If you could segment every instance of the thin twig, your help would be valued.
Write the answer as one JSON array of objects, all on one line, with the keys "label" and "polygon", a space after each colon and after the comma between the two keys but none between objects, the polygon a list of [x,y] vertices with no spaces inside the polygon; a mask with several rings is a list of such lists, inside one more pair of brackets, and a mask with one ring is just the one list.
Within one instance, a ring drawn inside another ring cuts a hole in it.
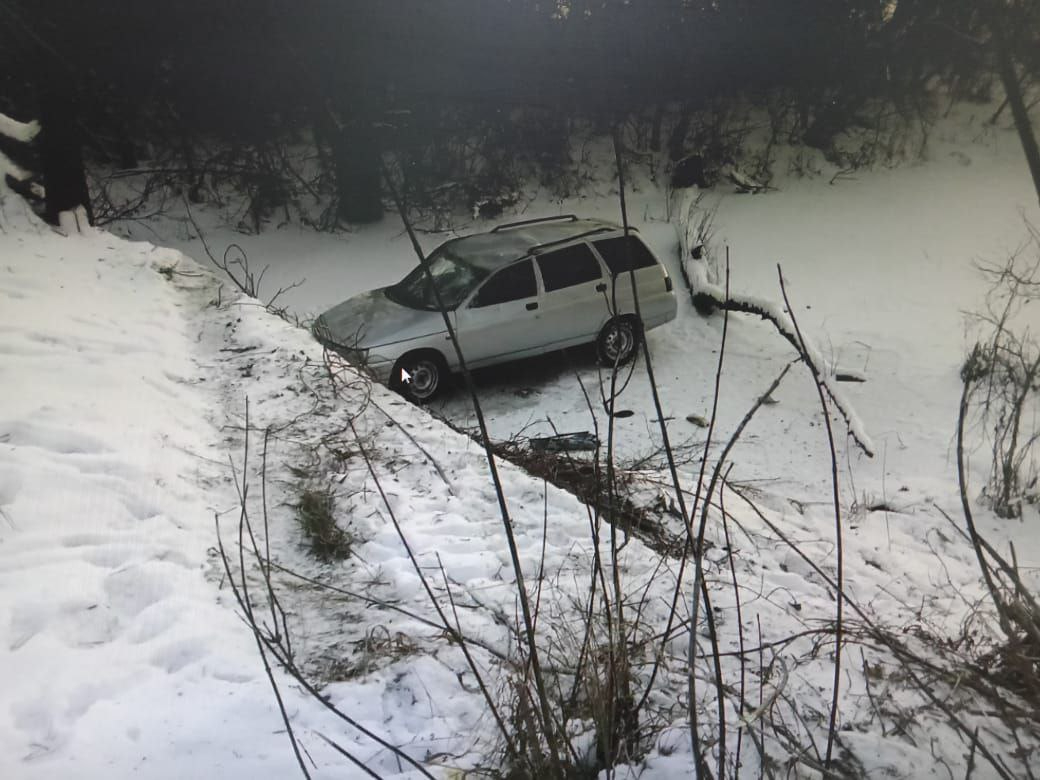
[{"label": "thin twig", "polygon": [[[462,634],[453,627],[433,591],[394,512],[370,457],[357,432],[354,422],[350,419],[349,424],[362,458],[375,485],[385,509],[419,580],[444,629],[460,648],[471,671],[474,675],[502,736],[506,743],[510,756],[518,755],[512,736],[497,708],[493,697],[484,682],[481,674]],[[454,601],[449,590],[449,596],[454,610]]]},{"label": "thin twig", "polygon": [[[694,548],[695,569],[693,590],[695,594],[700,589],[705,600],[705,616],[709,621],[709,628],[712,641],[712,655],[715,667],[716,686],[719,705],[719,720],[720,766],[725,752],[725,724],[724,695],[719,648],[714,632],[713,615],[707,595],[703,572],[703,562],[704,540],[711,500],[730,452],[756,413],[778,387],[792,366],[788,364],[748,411],[725,445],[714,468],[704,498]],[[692,670],[695,653],[695,631],[697,624],[700,602],[694,595],[691,613],[688,658]],[[689,695],[692,703],[695,699],[695,676],[691,673],[689,677]],[[695,716],[691,716],[691,727],[696,725]]]},{"label": "thin twig", "polygon": [[499,505],[503,529],[515,578],[525,633],[525,643],[539,700],[538,713],[556,776],[562,778],[564,773],[559,742],[550,708],[550,703],[540,661],[531,607],[512,523],[481,405],[456,333],[425,254],[419,243],[393,179],[385,162],[381,161],[383,176],[411,241],[414,250],[425,273],[453,347],[473,405],[490,474]]},{"label": "thin twig", "polygon": [[[652,361],[644,330],[640,325],[638,329],[638,337],[642,345],[647,369],[648,378],[673,488],[687,533],[687,537],[676,583],[676,588],[668,619],[669,627],[674,619],[684,570],[690,546],[690,532],[693,515],[696,511],[696,496],[692,512],[687,510],[684,494],[682,489],[654,374]],[[619,130],[615,125],[612,135],[619,189],[619,197],[628,258],[629,278],[637,320],[642,323],[638,291],[635,279],[635,270],[627,240],[630,233],[625,196],[624,168],[621,153],[622,147]],[[696,730],[695,700],[689,702],[691,713],[691,736],[697,768],[700,775],[705,778],[712,778]],[[662,646],[661,655],[655,661],[650,678],[635,711],[640,712],[651,692],[664,650]],[[725,337],[725,323],[719,361],[719,373],[721,371]],[[711,425],[709,429],[709,442],[715,419],[715,408],[713,408]],[[719,384],[717,375],[715,401],[717,405]],[[705,465],[702,459],[701,474],[702,479]],[[720,779],[724,765],[720,759]],[[722,745],[720,756],[725,752]],[[707,597],[706,587],[703,594]],[[724,723],[720,726],[724,731]]]},{"label": "thin twig", "polygon": [[[740,668],[738,688],[738,711],[742,713],[745,701],[746,691],[746,665],[744,629],[742,613],[742,601],[737,576],[735,562],[735,553],[729,531],[727,516],[724,504],[724,491],[720,491],[719,499],[723,530],[734,595],[738,634],[738,643]],[[737,741],[734,758],[734,776],[738,778],[741,764],[741,750],[745,725],[741,724],[737,732]],[[734,464],[730,464],[725,475],[727,478]]]},{"label": "thin twig", "polygon": [[[841,516],[837,455],[829,411],[824,390],[824,383],[814,362],[806,360],[816,387],[823,416],[831,458],[831,482],[834,513],[836,571],[836,586],[839,594],[836,601],[835,650],[833,669],[832,698],[828,724],[828,736],[823,768],[830,770],[833,747],[837,734],[837,722],[839,703],[843,629],[844,551]],[[807,353],[806,344],[789,301],[781,269],[778,263],[777,268],[780,287],[787,310],[795,330],[803,355]]]},{"label": "thin twig", "polygon": [[[800,558],[855,611],[860,620],[873,631],[878,640],[904,662],[904,670],[919,692],[944,713],[957,730],[966,738],[970,735],[971,731],[949,704],[938,697],[932,689],[932,685],[921,679],[910,664],[915,663],[921,664],[922,660],[918,658],[875,623],[865,611],[845,593],[839,589],[828,574],[785,534],[783,530],[765,516],[761,510],[737,485],[727,483],[731,490],[740,497],[762,522],[785,544]],[[987,760],[1003,780],[1012,780],[1012,775],[1004,766],[1002,761],[982,744],[978,744],[978,750]]]}]

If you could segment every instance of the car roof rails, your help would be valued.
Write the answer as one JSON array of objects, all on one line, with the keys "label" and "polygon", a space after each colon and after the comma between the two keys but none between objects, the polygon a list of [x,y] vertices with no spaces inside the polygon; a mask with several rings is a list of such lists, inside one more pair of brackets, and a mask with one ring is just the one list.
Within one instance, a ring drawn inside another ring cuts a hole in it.
[{"label": "car roof rails", "polygon": [[605,226],[602,226],[571,236],[540,244],[534,245],[528,250],[528,254],[537,254],[553,247],[605,232],[612,232],[618,229],[615,227]]},{"label": "car roof rails", "polygon": [[523,220],[499,225],[492,229],[490,232],[494,233],[513,228],[540,223],[556,221],[567,221],[574,222],[578,220],[577,216],[573,214],[561,215]]}]

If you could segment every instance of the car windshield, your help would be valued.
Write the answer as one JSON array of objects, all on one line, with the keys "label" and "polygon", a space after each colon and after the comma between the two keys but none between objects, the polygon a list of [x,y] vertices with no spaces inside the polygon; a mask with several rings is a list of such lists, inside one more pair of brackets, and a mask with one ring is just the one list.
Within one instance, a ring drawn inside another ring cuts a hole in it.
[{"label": "car windshield", "polygon": [[[446,309],[455,309],[486,276],[488,272],[466,263],[447,246],[442,246],[429,256],[427,260],[437,290]],[[420,265],[411,271],[402,281],[386,289],[386,296],[397,303],[410,308],[433,311],[438,310],[438,303],[424,268]]]}]

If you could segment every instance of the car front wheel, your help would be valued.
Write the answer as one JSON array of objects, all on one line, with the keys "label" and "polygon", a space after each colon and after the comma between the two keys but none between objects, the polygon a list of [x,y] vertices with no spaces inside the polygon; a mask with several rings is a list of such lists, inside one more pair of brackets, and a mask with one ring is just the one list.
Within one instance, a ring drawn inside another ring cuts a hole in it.
[{"label": "car front wheel", "polygon": [[426,403],[435,398],[441,390],[448,374],[447,368],[442,357],[434,352],[420,352],[406,355],[397,362],[391,376],[390,387],[416,403]]},{"label": "car front wheel", "polygon": [[596,342],[597,355],[602,366],[609,367],[625,364],[634,358],[638,350],[639,342],[639,323],[634,317],[621,317],[613,319],[606,324],[601,331]]}]

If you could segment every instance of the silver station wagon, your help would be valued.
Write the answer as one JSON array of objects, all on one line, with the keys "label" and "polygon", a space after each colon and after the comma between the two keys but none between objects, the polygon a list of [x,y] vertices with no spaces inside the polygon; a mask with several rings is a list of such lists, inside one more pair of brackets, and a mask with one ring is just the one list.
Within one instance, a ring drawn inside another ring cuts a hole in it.
[{"label": "silver station wagon", "polygon": [[[477,368],[593,342],[602,365],[615,366],[631,360],[638,350],[642,331],[673,320],[678,310],[669,273],[631,227],[627,238],[621,225],[569,215],[499,225],[492,231],[449,240],[426,258],[437,290],[456,334],[467,366]],[[366,366],[376,378],[415,401],[429,401],[443,388],[449,372],[459,370],[459,361],[450,340],[429,276],[420,264],[396,285],[362,293],[319,315],[311,330],[321,343],[356,364]],[[629,271],[633,267],[641,319],[637,318]]]}]

